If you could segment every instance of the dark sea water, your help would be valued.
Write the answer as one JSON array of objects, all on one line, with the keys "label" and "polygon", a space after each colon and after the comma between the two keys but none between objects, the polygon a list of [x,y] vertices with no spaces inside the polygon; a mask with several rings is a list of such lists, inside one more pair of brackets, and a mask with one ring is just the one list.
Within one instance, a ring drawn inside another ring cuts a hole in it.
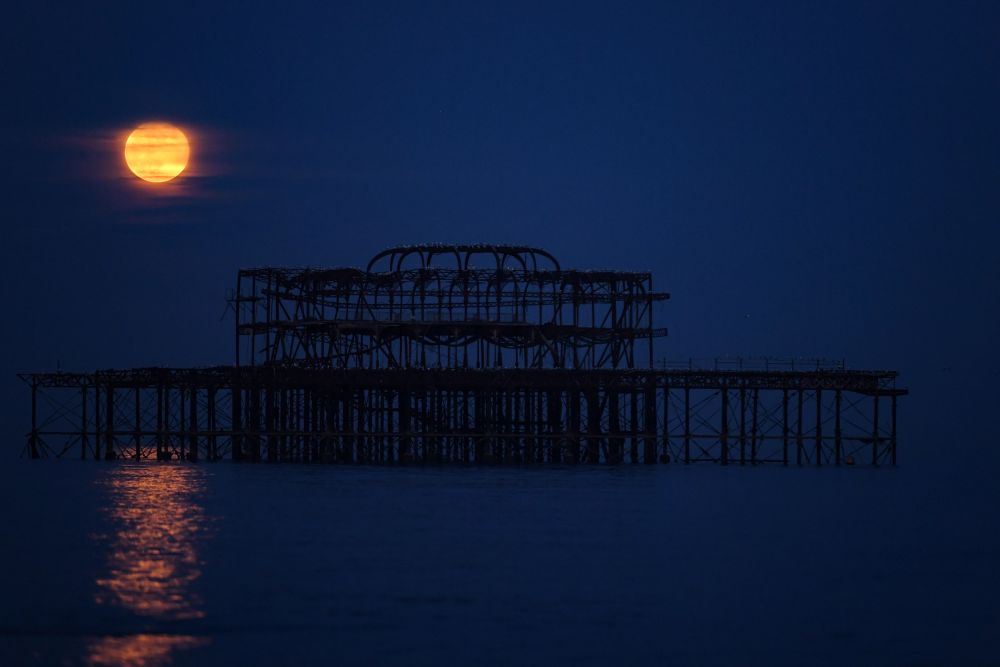
[{"label": "dark sea water", "polygon": [[260,665],[342,664],[639,665],[879,665],[1000,664],[997,514],[989,474],[964,484],[947,475],[919,475],[907,467],[881,469],[682,466],[633,467],[388,469],[326,466],[205,464],[122,464],[23,461],[5,465],[1,476],[4,518],[0,664],[176,665],[207,664]]}]

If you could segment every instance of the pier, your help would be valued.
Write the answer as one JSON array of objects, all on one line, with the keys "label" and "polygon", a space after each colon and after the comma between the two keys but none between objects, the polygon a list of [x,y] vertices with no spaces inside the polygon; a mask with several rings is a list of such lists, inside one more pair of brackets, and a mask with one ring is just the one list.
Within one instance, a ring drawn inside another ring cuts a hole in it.
[{"label": "pier", "polygon": [[564,270],[549,252],[524,246],[427,246],[394,247],[375,256],[366,268],[294,269],[269,267],[240,271],[230,301],[235,314],[234,365],[208,368],[144,368],[73,373],[31,373],[19,375],[31,390],[31,423],[24,456],[117,460],[245,461],[364,464],[619,464],[717,463],[723,465],[895,465],[897,456],[897,401],[907,390],[896,387],[896,371],[848,369],[844,363],[764,360],[654,365],[653,341],[667,333],[653,326],[654,305],[670,296],[653,290],[650,273]]}]

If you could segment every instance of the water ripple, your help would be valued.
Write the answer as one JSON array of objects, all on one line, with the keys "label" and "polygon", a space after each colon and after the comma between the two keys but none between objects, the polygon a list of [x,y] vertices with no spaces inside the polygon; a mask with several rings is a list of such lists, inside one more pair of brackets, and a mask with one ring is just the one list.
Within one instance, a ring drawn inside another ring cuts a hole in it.
[{"label": "water ripple", "polygon": [[[120,608],[153,623],[168,624],[205,617],[203,602],[193,589],[193,584],[202,575],[202,562],[196,547],[209,528],[209,521],[200,502],[205,483],[205,469],[174,465],[153,464],[137,466],[114,466],[95,481],[108,498],[103,510],[113,530],[91,536],[101,548],[107,550],[106,569],[96,579],[96,604]],[[156,667],[170,663],[174,651],[202,645],[208,641],[202,637],[162,632],[102,636],[91,644],[87,661],[91,665],[128,665],[138,667]]]}]

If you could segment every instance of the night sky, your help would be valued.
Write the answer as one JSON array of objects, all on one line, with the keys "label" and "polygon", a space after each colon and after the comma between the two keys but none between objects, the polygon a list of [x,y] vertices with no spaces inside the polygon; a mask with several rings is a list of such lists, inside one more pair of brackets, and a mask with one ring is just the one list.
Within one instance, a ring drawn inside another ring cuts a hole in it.
[{"label": "night sky", "polygon": [[[725,355],[846,358],[850,366],[898,369],[914,394],[901,402],[901,462],[915,464],[949,442],[931,436],[986,433],[986,424],[967,419],[988,402],[976,394],[1000,379],[997,257],[1000,165],[1000,6],[995,3],[862,3],[563,3],[254,3],[21,3],[4,11],[0,39],[3,309],[0,425],[14,455],[28,427],[28,392],[14,377],[15,371],[230,363],[233,319],[221,317],[238,268],[255,265],[362,265],[383,246],[424,242],[522,243],[548,248],[568,267],[652,270],[656,287],[673,293],[656,318],[671,331],[657,353],[677,360]],[[141,122],[167,120],[191,131],[194,141],[191,172],[162,190],[143,188],[123,168],[119,138]]]}]

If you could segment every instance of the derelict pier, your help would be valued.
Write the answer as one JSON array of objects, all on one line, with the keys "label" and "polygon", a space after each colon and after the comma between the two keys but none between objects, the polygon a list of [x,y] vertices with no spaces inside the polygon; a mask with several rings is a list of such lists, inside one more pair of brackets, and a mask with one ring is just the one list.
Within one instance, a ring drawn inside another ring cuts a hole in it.
[{"label": "derelict pier", "polygon": [[907,391],[896,387],[896,371],[849,370],[841,364],[794,361],[653,367],[653,341],[667,332],[653,326],[653,306],[669,296],[654,290],[650,273],[564,270],[550,253],[529,247],[424,245],[392,248],[376,255],[365,268],[295,269],[269,267],[239,271],[231,302],[235,310],[235,364],[211,368],[146,368],[75,373],[33,373],[20,376],[31,388],[31,426],[24,449],[25,456],[95,459],[377,463],[680,463],[837,465],[846,464],[896,464],[896,400]]}]

